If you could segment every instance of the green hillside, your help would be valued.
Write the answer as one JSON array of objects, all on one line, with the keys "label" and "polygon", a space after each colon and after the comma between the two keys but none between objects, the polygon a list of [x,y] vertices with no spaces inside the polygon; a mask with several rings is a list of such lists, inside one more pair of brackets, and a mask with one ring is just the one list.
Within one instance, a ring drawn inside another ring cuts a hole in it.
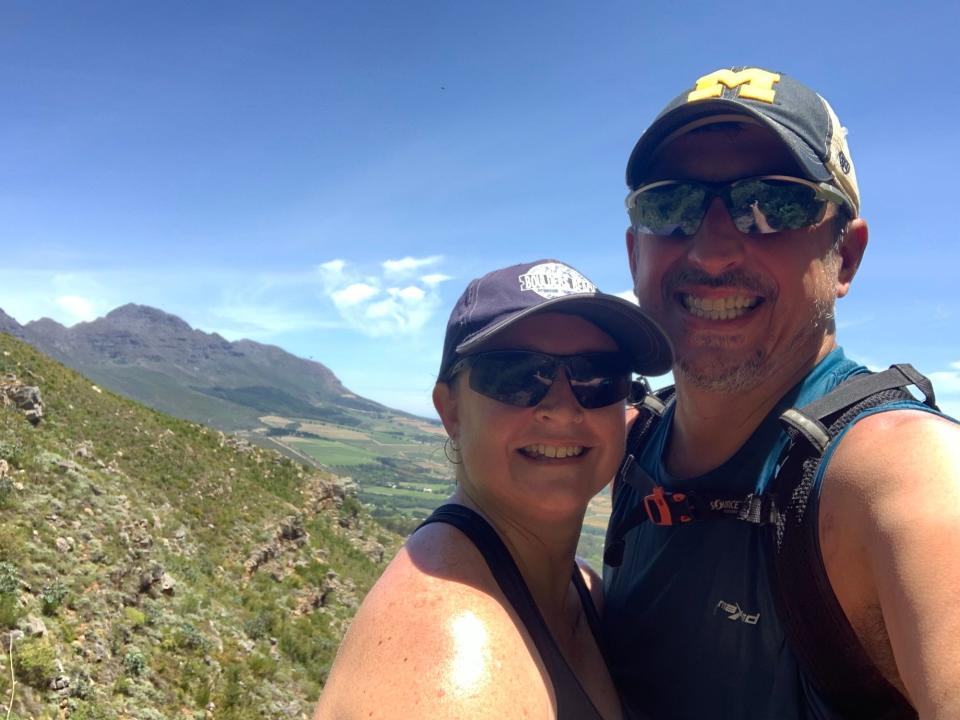
[{"label": "green hillside", "polygon": [[[8,335],[0,335],[0,718],[11,705],[10,718],[138,719],[183,718],[307,718],[344,630],[358,603],[400,541],[376,524],[337,478],[210,429],[161,414],[105,390]],[[33,426],[18,403],[25,385],[40,388],[44,417]]]}]

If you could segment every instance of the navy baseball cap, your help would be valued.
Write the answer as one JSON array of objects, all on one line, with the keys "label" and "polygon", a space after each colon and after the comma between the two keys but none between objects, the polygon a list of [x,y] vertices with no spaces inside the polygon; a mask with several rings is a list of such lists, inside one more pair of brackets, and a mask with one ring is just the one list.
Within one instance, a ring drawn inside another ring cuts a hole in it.
[{"label": "navy baseball cap", "polygon": [[645,174],[658,149],[671,140],[700,126],[727,121],[755,122],[773,131],[793,156],[807,179],[814,182],[826,182],[840,190],[848,199],[848,209],[854,217],[859,214],[860,198],[855,171],[846,139],[847,132],[826,100],[806,86],[786,75],[754,67],[737,66],[717,70],[698,79],[664,108],[639,139],[628,160],[625,180],[632,191],[648,180]]},{"label": "navy baseball cap", "polygon": [[574,268],[556,260],[544,259],[496,270],[471,281],[453,308],[447,325],[442,359],[438,379],[445,382],[450,369],[459,358],[470,354],[491,338],[524,318],[543,312],[567,313],[585,318],[607,333],[631,359],[632,369],[640,375],[659,375],[668,371],[672,363],[672,351],[669,341],[656,322],[636,305],[616,296],[603,293],[589,280]]}]

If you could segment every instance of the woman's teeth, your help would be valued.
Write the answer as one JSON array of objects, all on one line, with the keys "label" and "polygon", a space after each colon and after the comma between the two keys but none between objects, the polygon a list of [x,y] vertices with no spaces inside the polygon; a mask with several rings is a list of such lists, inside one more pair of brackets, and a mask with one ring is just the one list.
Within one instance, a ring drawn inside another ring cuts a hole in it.
[{"label": "woman's teeth", "polygon": [[579,456],[585,449],[581,446],[558,446],[539,444],[522,447],[521,452],[530,457],[542,457],[562,459],[566,458]]},{"label": "woman's teeth", "polygon": [[750,309],[756,306],[761,298],[757,297],[737,296],[719,298],[703,298],[689,294],[683,294],[682,301],[687,310],[693,315],[710,320],[725,320],[732,319],[742,316]]}]

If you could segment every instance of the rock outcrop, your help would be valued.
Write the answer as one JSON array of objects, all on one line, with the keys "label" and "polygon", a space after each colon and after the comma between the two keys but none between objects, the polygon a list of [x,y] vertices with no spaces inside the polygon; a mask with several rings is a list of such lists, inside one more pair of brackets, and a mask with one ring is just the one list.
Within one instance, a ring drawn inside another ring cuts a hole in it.
[{"label": "rock outcrop", "polygon": [[39,387],[24,384],[15,375],[5,374],[0,380],[0,405],[14,405],[18,410],[22,411],[29,422],[34,425],[38,424],[43,417],[44,406],[40,393]]}]

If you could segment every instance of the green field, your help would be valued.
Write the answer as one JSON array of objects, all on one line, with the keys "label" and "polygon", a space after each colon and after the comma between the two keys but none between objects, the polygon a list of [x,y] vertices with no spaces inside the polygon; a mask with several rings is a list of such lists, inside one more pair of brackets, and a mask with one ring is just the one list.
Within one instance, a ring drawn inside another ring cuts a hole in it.
[{"label": "green field", "polygon": [[[339,475],[351,477],[358,485],[358,498],[368,507],[375,518],[386,527],[402,534],[408,533],[435,508],[444,502],[454,489],[452,469],[443,454],[442,445],[443,437],[435,423],[411,421],[400,423],[394,418],[384,418],[368,413],[356,412],[349,426],[309,419],[274,417],[260,419],[271,428],[282,428],[282,434],[271,434],[270,439],[307,455],[316,463],[329,468]],[[605,490],[591,501],[586,514],[578,552],[597,570],[601,569],[604,536],[611,505],[609,491]]]},{"label": "green field", "polygon": [[278,439],[315,459],[320,463],[329,466],[337,465],[344,466],[356,465],[374,462],[376,457],[367,447],[357,444],[334,440],[287,438]]}]

